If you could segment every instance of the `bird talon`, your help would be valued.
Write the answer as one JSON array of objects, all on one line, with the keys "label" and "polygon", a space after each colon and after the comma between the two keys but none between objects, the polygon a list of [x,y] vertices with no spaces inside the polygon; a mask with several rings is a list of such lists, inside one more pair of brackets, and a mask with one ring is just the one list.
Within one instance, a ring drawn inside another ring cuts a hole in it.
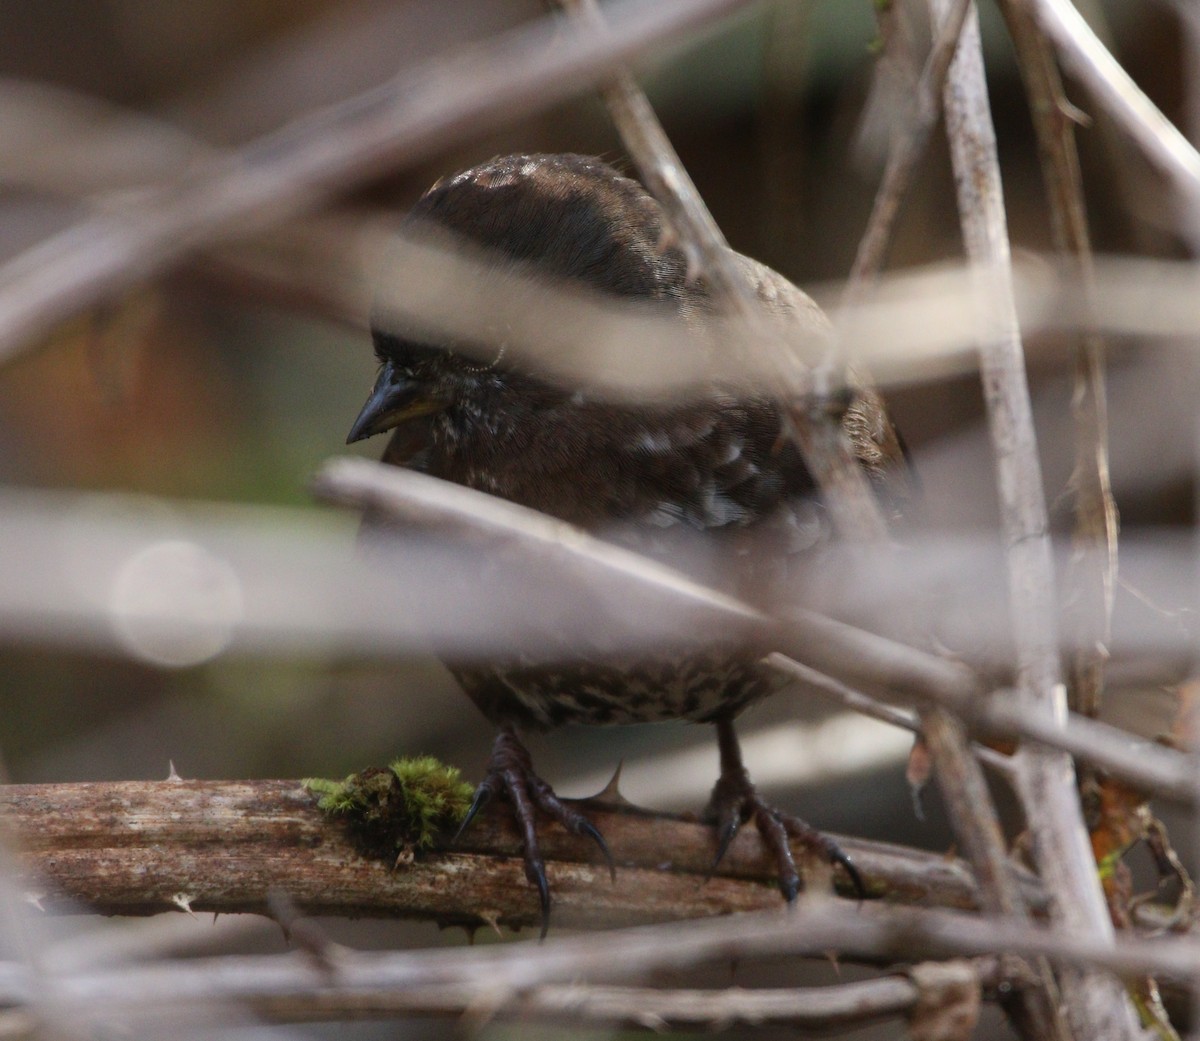
[{"label": "bird talon", "polygon": [[787,904],[794,904],[798,896],[800,888],[800,880],[798,876],[794,876],[786,878],[781,876],[779,880],[779,888]]},{"label": "bird talon", "polygon": [[456,844],[483,807],[489,802],[493,794],[491,786],[486,779],[476,789],[472,802],[457,831],[452,841]]},{"label": "bird talon", "polygon": [[540,914],[540,927],[539,940],[543,940],[547,937],[550,921],[551,900],[548,882],[545,872],[544,865],[539,855],[535,861],[527,856],[525,865],[527,879],[537,888],[539,900]]},{"label": "bird talon", "polygon": [[830,857],[831,862],[840,865],[849,877],[857,898],[860,901],[867,899],[868,893],[864,880],[853,860],[838,847],[831,843],[833,848]]},{"label": "bird talon", "polygon": [[609,869],[611,881],[615,884],[616,880],[616,871],[615,862],[607,843],[602,834],[591,822],[582,818],[577,826],[579,832],[593,840],[600,850]]},{"label": "bird talon", "polygon": [[734,815],[720,824],[718,831],[718,841],[717,850],[709,874],[715,872],[727,853],[741,826],[741,822],[738,816]]}]

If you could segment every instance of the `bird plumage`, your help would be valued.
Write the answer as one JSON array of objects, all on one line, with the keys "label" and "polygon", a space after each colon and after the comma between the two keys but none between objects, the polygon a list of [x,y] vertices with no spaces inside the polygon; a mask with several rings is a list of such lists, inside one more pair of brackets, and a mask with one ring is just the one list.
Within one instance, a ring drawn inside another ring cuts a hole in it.
[{"label": "bird plumage", "polygon": [[[781,406],[765,394],[719,385],[673,400],[621,400],[557,383],[507,357],[503,345],[445,344],[380,321],[372,331],[381,374],[350,440],[395,427],[385,459],[537,509],[652,555],[669,557],[681,547],[703,538],[723,563],[714,577],[738,594],[762,602],[786,581],[790,564],[825,535],[828,528],[810,475],[787,432]],[[679,322],[702,325],[714,309],[703,282],[689,282],[684,256],[665,244],[662,212],[642,187],[596,159],[572,155],[519,155],[497,159],[440,181],[421,198],[408,218],[411,226],[450,234],[493,263],[564,286],[652,305]],[[780,682],[746,649],[709,643],[630,657],[577,645],[550,659],[449,663],[467,692],[488,717],[503,727],[547,728],[565,723],[627,723],[679,718],[723,725],[723,770],[741,771],[728,723],[743,707],[775,690]],[[894,460],[894,434],[875,397],[861,396],[849,404],[846,422],[858,456],[871,473],[882,474]],[[774,272],[739,256],[758,281],[764,307],[789,309],[797,321],[819,329],[825,320],[811,301]],[[764,807],[736,800],[716,815],[735,821]],[[742,794],[754,791],[743,775]]]}]

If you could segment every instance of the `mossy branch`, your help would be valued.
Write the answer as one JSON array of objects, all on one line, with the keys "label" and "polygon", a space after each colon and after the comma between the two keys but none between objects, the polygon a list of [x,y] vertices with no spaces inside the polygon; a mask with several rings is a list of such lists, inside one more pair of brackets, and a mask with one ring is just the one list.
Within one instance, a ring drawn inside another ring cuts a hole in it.
[{"label": "mossy branch", "polygon": [[[146,915],[174,909],[266,913],[268,892],[283,891],[305,913],[415,918],[462,924],[536,925],[538,900],[524,879],[518,835],[502,802],[486,810],[452,849],[442,844],[397,866],[395,857],[365,856],[345,825],[318,808],[317,797],[295,780],[182,781],[23,785],[0,788],[0,813],[21,856],[23,888],[46,911],[90,910],[110,914]],[[618,862],[618,884],[613,886],[591,843],[548,824],[541,835],[555,901],[553,927],[592,927],[674,920],[780,906],[774,867],[753,829],[743,829],[715,876],[708,878],[715,842],[708,825],[590,800],[586,811],[608,840]],[[961,862],[935,854],[837,837],[863,873],[872,896],[899,903],[968,908],[976,906],[974,879]],[[828,872],[798,849],[799,864],[815,886]],[[1041,902],[1036,883],[1029,879],[1029,898]]]}]

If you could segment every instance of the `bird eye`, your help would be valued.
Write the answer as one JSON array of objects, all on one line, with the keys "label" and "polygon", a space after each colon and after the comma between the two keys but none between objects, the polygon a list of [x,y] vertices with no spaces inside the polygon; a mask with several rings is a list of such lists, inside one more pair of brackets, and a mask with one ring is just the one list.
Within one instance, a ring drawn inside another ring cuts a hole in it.
[{"label": "bird eye", "polygon": [[496,354],[490,361],[484,362],[479,360],[479,354],[468,355],[451,352],[461,363],[466,370],[473,373],[480,373],[492,370],[498,366],[504,357],[508,344],[502,341],[499,345]]}]

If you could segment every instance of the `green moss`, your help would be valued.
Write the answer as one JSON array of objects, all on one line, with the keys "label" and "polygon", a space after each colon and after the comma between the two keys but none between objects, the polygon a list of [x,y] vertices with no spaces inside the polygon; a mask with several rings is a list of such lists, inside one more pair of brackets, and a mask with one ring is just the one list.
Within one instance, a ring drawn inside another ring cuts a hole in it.
[{"label": "green moss", "polygon": [[433,757],[397,759],[387,768],[372,767],[351,775],[341,782],[309,777],[301,783],[318,798],[319,809],[345,821],[351,833],[367,854],[392,860],[409,850],[421,850],[431,846],[439,832],[461,822],[468,810],[473,792],[472,787],[461,779],[459,769],[443,764]]}]

